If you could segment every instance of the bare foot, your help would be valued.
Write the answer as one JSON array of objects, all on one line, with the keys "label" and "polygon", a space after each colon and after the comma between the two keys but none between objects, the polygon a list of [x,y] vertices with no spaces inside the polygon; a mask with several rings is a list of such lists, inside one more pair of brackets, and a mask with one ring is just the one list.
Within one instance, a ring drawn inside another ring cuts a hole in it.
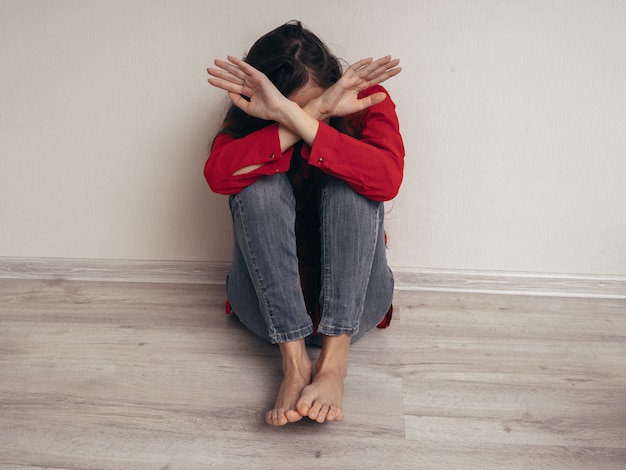
[{"label": "bare foot", "polygon": [[313,382],[304,388],[301,396],[296,405],[296,409],[301,416],[305,416],[319,423],[327,421],[340,421],[343,417],[344,382],[347,372],[348,351],[350,344],[350,337],[345,335],[337,337],[325,337],[321,353],[316,366],[316,373]]},{"label": "bare foot", "polygon": [[311,383],[312,364],[305,347],[304,341],[297,341],[293,342],[285,343],[279,345],[282,353],[284,378],[279,389],[278,395],[273,409],[267,412],[265,416],[265,421],[269,424],[275,426],[281,426],[301,420],[303,416],[296,410],[296,404],[301,395],[304,388]]},{"label": "bare foot", "polygon": [[317,373],[313,382],[305,387],[300,398],[297,403],[297,411],[301,416],[305,416],[320,423],[327,421],[340,421],[343,417],[344,376],[339,373]]}]

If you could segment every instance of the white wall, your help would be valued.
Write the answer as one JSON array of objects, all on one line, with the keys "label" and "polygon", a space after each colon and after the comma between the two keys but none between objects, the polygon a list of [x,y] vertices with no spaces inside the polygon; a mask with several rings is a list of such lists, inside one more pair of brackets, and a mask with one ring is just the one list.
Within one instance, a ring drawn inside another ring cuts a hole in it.
[{"label": "white wall", "polygon": [[207,145],[226,105],[222,94],[206,85],[205,69],[216,56],[242,55],[257,37],[289,19],[298,18],[324,38],[334,51],[348,61],[391,53],[402,58],[404,72],[387,85],[398,106],[407,152],[405,180],[399,197],[389,205],[390,261],[394,267],[523,271],[549,273],[626,274],[626,3],[619,0],[352,1],[340,0],[158,1],[0,0],[0,256],[229,261],[230,225],[226,197],[211,194],[201,175]]}]

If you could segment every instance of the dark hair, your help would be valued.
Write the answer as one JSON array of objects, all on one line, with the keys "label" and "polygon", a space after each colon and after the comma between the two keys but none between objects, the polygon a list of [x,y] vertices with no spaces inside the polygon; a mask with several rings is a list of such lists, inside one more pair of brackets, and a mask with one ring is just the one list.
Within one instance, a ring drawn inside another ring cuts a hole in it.
[{"label": "dark hair", "polygon": [[[303,27],[300,21],[293,20],[271,31],[260,38],[255,42],[243,60],[265,74],[283,95],[288,96],[304,86],[311,80],[323,88],[328,88],[338,81],[342,74],[342,68],[340,62],[317,36]],[[226,114],[221,132],[231,134],[237,137],[242,137],[268,125],[270,122],[250,116],[232,104]]]}]

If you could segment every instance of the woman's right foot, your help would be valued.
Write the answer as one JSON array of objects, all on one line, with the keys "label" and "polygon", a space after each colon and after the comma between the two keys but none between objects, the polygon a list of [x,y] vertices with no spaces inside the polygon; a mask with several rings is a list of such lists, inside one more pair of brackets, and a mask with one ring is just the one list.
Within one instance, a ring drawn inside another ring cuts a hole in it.
[{"label": "woman's right foot", "polygon": [[265,421],[269,424],[275,426],[281,426],[301,420],[303,417],[296,409],[296,405],[305,387],[311,383],[312,364],[307,352],[304,340],[291,342],[279,344],[282,356],[283,368],[284,377],[279,389],[278,395],[273,409],[267,412],[265,416]]}]

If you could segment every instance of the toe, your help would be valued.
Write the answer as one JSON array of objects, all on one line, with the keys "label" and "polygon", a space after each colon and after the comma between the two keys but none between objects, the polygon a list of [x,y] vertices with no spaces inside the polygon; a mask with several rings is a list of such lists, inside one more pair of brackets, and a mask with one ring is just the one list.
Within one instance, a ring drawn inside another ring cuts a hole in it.
[{"label": "toe", "polygon": [[278,410],[274,409],[266,413],[265,419],[266,423],[275,426],[281,426],[286,424],[287,420],[282,410],[283,409]]},{"label": "toe", "polygon": [[341,409],[335,406],[331,406],[327,414],[326,419],[329,421],[340,421],[343,417],[343,413]]},{"label": "toe", "polygon": [[315,420],[317,420],[320,414],[322,408],[322,404],[316,402],[311,406],[307,415],[310,419]]},{"label": "toe", "polygon": [[281,426],[287,424],[288,422],[287,417],[286,419],[285,413],[283,409],[281,409],[277,411],[277,414],[276,419],[277,425]]},{"label": "toe", "polygon": [[314,419],[319,423],[323,423],[327,418],[329,407],[328,405],[324,405],[322,406],[321,406],[316,418]]},{"label": "toe", "polygon": [[296,411],[302,416],[308,416],[310,411],[312,408],[312,403],[306,400],[302,399],[300,399],[297,404],[296,407]]},{"label": "toe", "polygon": [[303,417],[300,413],[295,410],[288,410],[285,414],[286,419],[289,423],[293,423],[298,421],[302,419]]}]

